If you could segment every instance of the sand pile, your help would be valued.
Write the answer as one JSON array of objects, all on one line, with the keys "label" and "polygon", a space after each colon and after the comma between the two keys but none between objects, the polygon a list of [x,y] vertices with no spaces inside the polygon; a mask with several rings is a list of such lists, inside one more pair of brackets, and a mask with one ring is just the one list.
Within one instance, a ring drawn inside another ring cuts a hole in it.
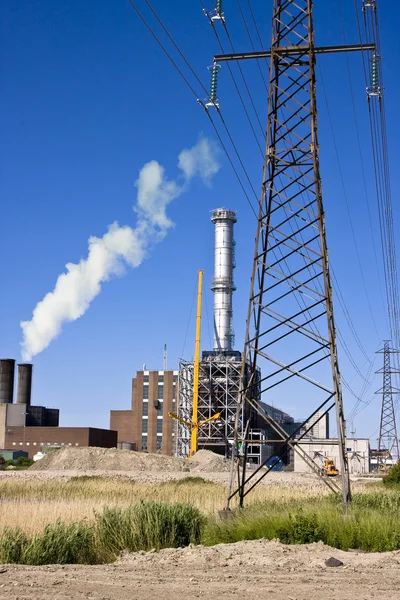
[{"label": "sand pile", "polygon": [[230,471],[231,466],[231,462],[220,455],[214,453],[208,450],[199,450],[193,458],[188,461],[189,465],[190,471],[195,473],[198,472],[221,472],[221,473]]},{"label": "sand pile", "polygon": [[46,470],[55,471],[61,471],[65,470],[74,471],[146,471],[157,471],[161,472],[170,471],[180,472],[190,470],[186,461],[178,458],[156,454],[148,454],[116,449],[108,449],[93,447],[78,448],[70,447],[66,447],[48,453],[47,455],[35,463],[30,469],[40,471]]}]

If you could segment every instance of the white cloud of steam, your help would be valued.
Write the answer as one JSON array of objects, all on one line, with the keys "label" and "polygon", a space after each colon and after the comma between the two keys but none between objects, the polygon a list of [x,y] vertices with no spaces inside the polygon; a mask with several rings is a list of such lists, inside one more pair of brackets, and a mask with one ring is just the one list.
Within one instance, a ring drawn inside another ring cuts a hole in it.
[{"label": "white cloud of steam", "polygon": [[207,138],[201,138],[197,144],[189,149],[184,149],[178,156],[178,166],[182,173],[181,182],[166,179],[165,170],[157,161],[153,160],[144,165],[135,184],[137,191],[137,201],[133,208],[137,216],[136,227],[121,226],[116,222],[109,226],[107,232],[102,238],[90,237],[88,241],[88,256],[77,264],[71,263],[66,264],[66,271],[59,276],[53,291],[46,294],[33,310],[32,320],[19,323],[23,331],[22,356],[24,361],[28,361],[47,347],[61,332],[64,324],[78,319],[87,311],[93,299],[100,293],[103,282],[124,274],[127,266],[135,268],[141,264],[151,247],[162,240],[173,224],[167,215],[166,210],[170,202],[186,191],[192,177],[199,176],[207,186],[220,167],[215,146]]}]

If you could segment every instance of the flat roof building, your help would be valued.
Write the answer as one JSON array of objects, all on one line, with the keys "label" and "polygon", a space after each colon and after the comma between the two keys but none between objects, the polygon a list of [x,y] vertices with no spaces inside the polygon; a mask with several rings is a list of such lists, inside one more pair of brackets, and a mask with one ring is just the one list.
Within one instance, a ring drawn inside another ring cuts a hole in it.
[{"label": "flat roof building", "polygon": [[86,447],[90,446],[108,448],[117,448],[117,432],[108,430],[88,427],[5,427],[4,447],[9,450],[22,450],[28,453],[30,458],[44,447],[49,446],[53,447],[60,446]]},{"label": "flat roof building", "polygon": [[178,384],[178,371],[166,370],[142,370],[136,372],[136,377],[132,379],[131,410],[110,410],[110,429],[118,431],[118,444],[126,442],[135,444],[136,449],[152,453],[158,452],[168,455],[175,455],[175,444],[176,422],[168,416],[168,412],[176,413],[177,392]]}]

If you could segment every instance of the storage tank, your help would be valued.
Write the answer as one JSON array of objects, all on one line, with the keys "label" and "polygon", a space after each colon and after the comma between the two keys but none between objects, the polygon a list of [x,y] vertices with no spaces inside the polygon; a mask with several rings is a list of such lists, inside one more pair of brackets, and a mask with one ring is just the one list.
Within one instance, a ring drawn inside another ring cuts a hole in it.
[{"label": "storage tank", "polygon": [[14,386],[15,359],[0,359],[0,403],[13,403]]},{"label": "storage tank", "polygon": [[25,404],[30,407],[31,399],[32,377],[32,373],[33,365],[28,363],[24,364],[18,364],[18,380],[17,403],[20,404]]}]

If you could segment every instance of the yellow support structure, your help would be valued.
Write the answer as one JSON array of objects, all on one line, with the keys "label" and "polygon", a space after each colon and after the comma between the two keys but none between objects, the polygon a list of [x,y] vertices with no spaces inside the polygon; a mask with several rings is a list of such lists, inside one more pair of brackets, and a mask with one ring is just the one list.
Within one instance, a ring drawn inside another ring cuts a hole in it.
[{"label": "yellow support structure", "polygon": [[198,274],[197,310],[196,317],[196,332],[195,345],[194,368],[193,393],[193,405],[192,420],[191,439],[190,458],[197,452],[198,432],[198,401],[199,379],[200,355],[201,329],[202,294],[203,275],[203,271],[199,269]]},{"label": "yellow support structure", "polygon": [[195,346],[194,369],[193,394],[193,402],[192,421],[189,422],[171,412],[167,413],[169,417],[175,419],[191,428],[191,445],[188,459],[192,457],[197,453],[198,437],[198,429],[212,420],[219,419],[222,413],[218,413],[198,423],[198,402],[199,380],[200,358],[201,328],[202,294],[203,271],[199,269],[198,274],[197,312],[196,315],[196,333]]}]

